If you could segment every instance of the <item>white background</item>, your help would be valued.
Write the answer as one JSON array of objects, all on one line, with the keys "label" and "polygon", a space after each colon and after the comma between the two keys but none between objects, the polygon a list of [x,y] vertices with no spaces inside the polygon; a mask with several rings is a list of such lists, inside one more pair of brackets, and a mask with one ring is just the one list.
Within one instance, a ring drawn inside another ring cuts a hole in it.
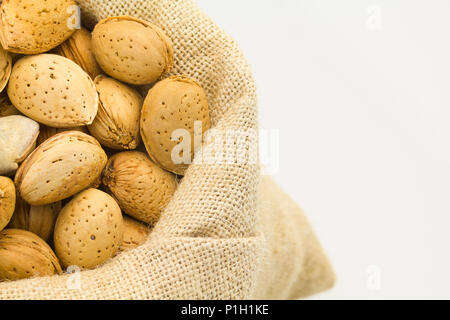
[{"label": "white background", "polygon": [[[198,0],[199,6],[239,43],[252,67],[258,87],[261,128],[280,130],[280,166],[275,178],[294,199],[305,209],[334,265],[338,279],[335,288],[313,298],[389,298],[450,298],[450,260],[449,256],[450,196],[450,1],[374,0]],[[367,271],[371,265],[381,270],[379,288],[373,285],[376,274]]]}]

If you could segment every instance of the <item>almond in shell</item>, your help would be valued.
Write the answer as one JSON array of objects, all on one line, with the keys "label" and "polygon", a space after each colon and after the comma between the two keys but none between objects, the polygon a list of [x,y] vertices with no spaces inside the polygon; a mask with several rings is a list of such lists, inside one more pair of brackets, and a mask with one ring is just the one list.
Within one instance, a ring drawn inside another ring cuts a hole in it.
[{"label": "almond in shell", "polygon": [[55,250],[63,265],[67,267],[75,265],[83,269],[88,269],[93,268],[101,264],[113,256],[119,248],[122,241],[123,233],[123,220],[120,208],[112,197],[105,193],[99,190],[90,188],[84,191],[75,196],[63,209],[59,215],[55,226],[54,239]]},{"label": "almond in shell", "polygon": [[18,166],[30,153],[35,147],[37,138],[39,134],[39,124],[36,122],[26,117],[18,115],[9,116],[0,118],[0,174],[9,175],[13,174],[17,170]]},{"label": "almond in shell", "polygon": [[56,134],[68,131],[77,131],[88,134],[89,132],[86,126],[81,126],[69,128],[56,128],[43,125],[40,126],[40,131],[39,135],[37,139],[37,145],[41,144],[48,139]]},{"label": "almond in shell", "polygon": [[[157,83],[149,92],[144,102],[142,110],[140,127],[142,139],[151,158],[163,168],[182,176],[193,158],[196,148],[200,148],[203,135],[211,126],[208,103],[205,92],[199,84],[194,80],[185,76],[173,76]],[[176,133],[175,140],[171,137]],[[185,133],[184,137],[181,133]]]},{"label": "almond in shell", "polygon": [[22,164],[16,174],[15,181],[21,197],[28,203],[35,206],[53,203],[69,197],[92,185],[98,178],[107,161],[107,156],[95,138],[77,131],[68,131],[56,135],[48,139],[35,150]]},{"label": "almond in shell", "polygon": [[0,117],[4,117],[14,115],[21,115],[21,114],[11,103],[7,95],[6,90],[0,93]]},{"label": "almond in shell", "polygon": [[150,224],[157,222],[160,216],[162,211],[167,205],[171,199],[177,187],[176,177],[172,174],[160,168],[149,159],[145,154],[135,151],[117,153],[110,158],[104,170],[102,179],[103,183],[115,197],[124,212],[140,221]]},{"label": "almond in shell", "polygon": [[12,68],[12,56],[5,50],[0,46],[0,93],[5,88],[9,80],[11,74]]},{"label": "almond in shell", "polygon": [[10,220],[12,216],[15,209],[16,201],[16,192],[14,184],[12,180],[6,177],[0,176],[0,231],[4,229]]},{"label": "almond in shell", "polygon": [[86,125],[92,123],[97,112],[98,104],[98,96],[93,81],[76,63],[62,56],[51,54],[43,54],[32,56],[26,56],[17,61],[14,66],[8,86],[8,95],[13,105],[25,115],[41,123],[52,127],[67,128]]},{"label": "almond in shell", "polygon": [[140,135],[139,128],[140,114],[143,102],[143,99],[137,91],[116,80],[100,75],[94,80],[99,96],[99,107],[97,115],[93,123],[87,127],[91,134],[103,145],[113,149],[124,150],[131,150],[136,148],[140,142]]},{"label": "almond in shell", "polygon": [[45,52],[57,46],[71,36],[76,29],[77,18],[79,20],[78,12],[75,0],[4,0],[1,5],[0,12],[0,42],[5,49],[11,52],[25,54],[35,54]]},{"label": "almond in shell", "polygon": [[48,242],[52,239],[53,231],[56,219],[61,209],[61,202],[57,202],[52,204],[41,206],[30,206],[18,196],[17,201],[16,208],[9,224],[8,223],[8,228],[27,230],[37,235],[45,241]]},{"label": "almond in shell", "polygon": [[99,64],[105,73],[117,79],[131,84],[140,85],[152,83],[160,78],[162,74],[170,72],[173,66],[173,47],[171,42],[161,29],[153,23],[146,21],[126,16],[118,16],[105,19],[100,21],[95,27],[92,34],[92,45],[94,53]]},{"label": "almond in shell", "polygon": [[24,230],[12,229],[5,229],[0,234],[0,281],[5,280],[15,280],[39,276],[47,276],[61,273],[62,270],[59,262],[53,251],[46,242],[33,233]]},{"label": "almond in shell", "polygon": [[127,216],[123,216],[124,229],[123,234],[123,240],[121,245],[119,249],[121,252],[125,251],[130,250],[139,246],[144,243],[147,239],[150,232],[150,228],[146,225],[131,218]]},{"label": "almond in shell", "polygon": [[101,70],[96,61],[94,55],[92,51],[91,40],[91,35],[85,28],[81,28],[74,33],[71,37],[55,49],[55,53],[70,59],[76,63],[93,79],[101,73]]}]

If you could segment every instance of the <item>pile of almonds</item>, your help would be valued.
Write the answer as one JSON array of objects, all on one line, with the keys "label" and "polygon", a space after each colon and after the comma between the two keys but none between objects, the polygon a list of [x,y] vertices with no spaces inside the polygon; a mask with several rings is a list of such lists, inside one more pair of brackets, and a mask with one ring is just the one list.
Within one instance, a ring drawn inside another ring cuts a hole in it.
[{"label": "pile of almonds", "polygon": [[[210,128],[209,108],[204,90],[196,81],[185,75],[173,75],[174,54],[172,43],[160,28],[153,23],[126,16],[112,17],[100,21],[92,31],[73,28],[68,8],[77,4],[72,0],[3,0],[0,11],[0,281],[57,274],[70,266],[88,269],[98,266],[119,253],[136,247],[145,242],[152,228],[171,199],[188,164],[172,161],[172,150],[181,144],[183,139],[173,137],[174,130],[183,129],[190,134],[192,142],[199,136],[194,132],[194,122],[201,121],[201,136]],[[190,152],[191,160],[195,151],[191,146],[183,156]]]}]

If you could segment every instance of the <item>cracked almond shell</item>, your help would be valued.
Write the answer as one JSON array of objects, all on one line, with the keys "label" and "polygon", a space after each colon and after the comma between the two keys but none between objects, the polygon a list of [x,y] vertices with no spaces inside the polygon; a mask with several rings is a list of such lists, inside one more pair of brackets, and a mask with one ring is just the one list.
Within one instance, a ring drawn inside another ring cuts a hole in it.
[{"label": "cracked almond shell", "polygon": [[82,269],[89,269],[99,265],[115,255],[121,244],[123,235],[123,220],[121,211],[115,200],[105,192],[92,188],[84,191],[75,196],[62,210],[59,215],[55,226],[54,239],[55,250],[63,265],[67,267],[73,265],[75,265]]},{"label": "cracked almond shell", "polygon": [[118,150],[129,150],[136,149],[140,142],[139,122],[143,99],[137,91],[116,80],[100,75],[94,80],[99,96],[99,106],[96,118],[92,124],[88,128],[91,134],[103,145],[110,148]]},{"label": "cracked almond shell", "polygon": [[101,20],[95,27],[92,33],[92,46],[97,61],[105,73],[114,78],[135,85],[141,85],[153,83],[160,78],[162,74],[166,73],[171,71],[173,66],[173,46],[169,39],[159,27],[150,22],[126,16],[119,16]]},{"label": "cracked almond shell", "polygon": [[116,154],[110,158],[104,170],[102,178],[102,182],[114,196],[124,212],[138,220],[150,224],[155,223],[159,218],[162,211],[167,205],[171,199],[177,187],[176,177],[172,174],[160,168],[155,164],[143,153],[135,151],[129,151]]},{"label": "cracked almond shell", "polygon": [[21,112],[32,119],[49,126],[60,128],[67,128],[91,124],[96,116],[98,105],[98,96],[93,81],[76,63],[62,56],[51,54],[43,54],[32,56],[26,56],[17,61],[14,66],[8,86],[8,95],[13,105]]},{"label": "cracked almond shell", "polygon": [[[151,158],[163,168],[179,175],[183,175],[189,164],[193,160],[193,156],[196,151],[194,147],[200,147],[201,143],[200,139],[211,126],[209,110],[207,98],[205,93],[201,86],[194,80],[185,76],[172,76],[157,83],[148,93],[142,109],[140,126],[141,136],[147,151]],[[185,140],[183,145],[181,138],[172,141],[172,136],[176,131],[181,129],[190,135],[190,141]],[[195,136],[194,135],[195,121],[201,125],[201,131],[199,127]],[[187,161],[181,164],[178,160],[185,158]],[[179,159],[173,158],[173,152]]]},{"label": "cracked almond shell", "polygon": [[59,261],[53,251],[46,242],[33,233],[24,230],[12,229],[5,229],[0,234],[0,281],[5,280],[16,280],[39,276],[47,276],[61,273],[62,271]]},{"label": "cracked almond shell", "polygon": [[30,153],[35,147],[37,138],[39,134],[39,124],[36,122],[26,117],[18,115],[9,116],[0,118],[0,174],[7,175],[13,174],[17,169],[19,165]]},{"label": "cracked almond shell", "polygon": [[16,204],[16,190],[13,182],[10,178],[0,176],[0,231],[4,229],[7,225],[11,218],[14,212]]},{"label": "cracked almond shell", "polygon": [[0,9],[0,42],[5,49],[11,52],[23,54],[36,54],[45,52],[52,49],[60,44],[72,35],[76,28],[71,26],[71,22],[77,19],[76,1],[72,0],[3,0]]},{"label": "cracked almond shell", "polygon": [[47,140],[37,148],[33,152],[22,164],[16,174],[15,181],[21,197],[28,203],[35,206],[53,203],[70,197],[93,184],[98,178],[107,161],[107,156],[96,139],[86,134],[76,131],[69,131],[55,135]]}]

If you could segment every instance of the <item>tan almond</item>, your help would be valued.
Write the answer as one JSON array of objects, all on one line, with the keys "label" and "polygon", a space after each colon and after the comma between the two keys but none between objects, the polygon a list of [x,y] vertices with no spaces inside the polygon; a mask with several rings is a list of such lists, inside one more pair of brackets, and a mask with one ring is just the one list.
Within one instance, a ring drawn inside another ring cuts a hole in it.
[{"label": "tan almond", "polygon": [[58,259],[49,245],[35,234],[28,231],[15,229],[5,229],[0,234],[0,281],[5,280],[16,280],[39,276],[47,276],[61,273],[62,270]]},{"label": "tan almond", "polygon": [[125,251],[130,250],[139,246],[144,243],[147,239],[150,232],[150,228],[146,225],[131,218],[127,216],[123,216],[124,229],[123,234],[123,240],[121,245],[119,249],[121,252]]},{"label": "tan almond", "polygon": [[0,176],[0,231],[4,229],[8,224],[12,216],[15,209],[16,201],[16,190],[13,182],[10,178]]},{"label": "tan almond", "polygon": [[35,147],[37,138],[39,134],[39,124],[36,122],[26,117],[18,115],[9,116],[0,118],[0,174],[7,175],[13,174],[17,169],[19,165],[30,153]]},{"label": "tan almond", "polygon": [[103,71],[112,77],[125,82],[136,85],[142,85],[152,83],[159,79],[163,73],[171,72],[173,65],[173,46],[169,39],[159,27],[150,22],[126,16],[121,16],[117,17],[113,17],[102,20],[96,25],[92,34],[92,47],[96,58]]},{"label": "tan almond", "polygon": [[98,109],[98,96],[93,81],[76,63],[62,56],[51,54],[42,54],[33,56],[27,56],[18,60],[14,66],[8,86],[8,95],[13,105],[25,115],[41,123],[52,127],[67,128],[92,124]]},{"label": "tan almond", "polygon": [[11,52],[25,54],[36,54],[45,52],[57,46],[71,36],[76,29],[76,20],[79,20],[78,12],[75,0],[6,0],[2,2],[0,9],[0,42],[5,49]]},{"label": "tan almond", "polygon": [[69,197],[88,187],[96,181],[101,173],[107,161],[107,156],[95,138],[77,131],[68,131],[56,135],[48,139],[35,150],[22,164],[16,174],[15,181],[18,189],[22,198],[28,203],[35,206],[53,203]]},{"label": "tan almond", "polygon": [[116,80],[100,75],[94,80],[99,96],[99,106],[97,115],[93,123],[88,128],[91,134],[103,145],[110,148],[120,150],[131,150],[136,148],[140,142],[140,135],[139,128],[140,114],[143,102],[142,98],[138,92]]},{"label": "tan almond", "polygon": [[55,49],[55,53],[59,55],[63,56],[75,62],[93,79],[94,79],[102,72],[96,61],[94,55],[92,51],[91,38],[91,34],[85,28],[81,28],[74,33],[71,37]]},{"label": "tan almond", "polygon": [[104,170],[102,179],[103,183],[115,197],[124,212],[140,221],[150,224],[157,222],[162,211],[167,205],[171,199],[177,187],[176,177],[172,174],[161,169],[148,158],[145,154],[135,151],[117,153],[110,158]]},{"label": "tan almond", "polygon": [[56,134],[68,131],[77,131],[88,134],[89,132],[86,126],[81,126],[69,128],[56,128],[43,125],[40,126],[40,131],[39,135],[37,139],[37,145],[41,144],[48,139]]},{"label": "tan almond", "polygon": [[48,242],[52,240],[53,231],[57,216],[61,210],[61,202],[57,202],[52,204],[41,206],[30,206],[18,196],[17,201],[16,208],[8,226],[8,228],[27,230],[37,235],[45,241]]},{"label": "tan almond", "polygon": [[12,68],[12,56],[5,50],[0,46],[0,93],[5,88],[9,80],[11,74]]},{"label": "tan almond", "polygon": [[[150,157],[163,168],[176,174],[183,175],[193,158],[195,152],[201,145],[203,135],[211,126],[208,103],[205,92],[199,84],[194,80],[184,76],[173,76],[157,83],[148,93],[143,105],[140,124],[141,136]],[[180,134],[186,132],[186,137]],[[174,133],[176,139],[172,139]],[[193,130],[198,126],[198,130]]]},{"label": "tan almond", "polygon": [[105,193],[99,190],[90,188],[84,191],[75,196],[63,209],[59,215],[55,226],[54,239],[55,250],[63,265],[67,267],[75,265],[82,269],[88,269],[93,268],[103,263],[114,255],[119,248],[122,241],[123,233],[123,220],[120,208],[112,197]]}]

